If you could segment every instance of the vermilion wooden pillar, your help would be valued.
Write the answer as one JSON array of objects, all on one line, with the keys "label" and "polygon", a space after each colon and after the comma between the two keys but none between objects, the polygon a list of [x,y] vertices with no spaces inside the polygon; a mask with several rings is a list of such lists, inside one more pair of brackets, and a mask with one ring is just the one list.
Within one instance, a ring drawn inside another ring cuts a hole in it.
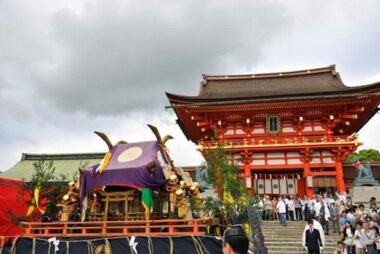
[{"label": "vermilion wooden pillar", "polygon": [[306,195],[308,198],[312,198],[313,194],[314,194],[313,187],[308,187],[307,184],[307,177],[311,175],[310,172],[310,165],[309,161],[305,162],[304,163],[304,176],[305,182],[304,180]]},{"label": "vermilion wooden pillar", "polygon": [[345,191],[345,185],[343,177],[343,173],[342,162],[341,160],[337,160],[335,163],[336,167],[336,178],[337,190],[341,191]]},{"label": "vermilion wooden pillar", "polygon": [[249,185],[250,189],[249,192],[252,196],[254,193],[254,188],[252,178],[251,176],[250,161],[246,161],[244,165],[244,175],[246,187],[248,187],[247,185],[247,181],[250,181],[250,187]]},{"label": "vermilion wooden pillar", "polygon": [[302,179],[297,180],[297,196],[301,197],[302,198],[303,198],[305,194],[306,196],[306,186],[305,179],[304,179],[300,178]]},{"label": "vermilion wooden pillar", "polygon": [[249,162],[247,163],[245,163],[244,166],[244,176],[247,177],[251,177],[251,174]]}]

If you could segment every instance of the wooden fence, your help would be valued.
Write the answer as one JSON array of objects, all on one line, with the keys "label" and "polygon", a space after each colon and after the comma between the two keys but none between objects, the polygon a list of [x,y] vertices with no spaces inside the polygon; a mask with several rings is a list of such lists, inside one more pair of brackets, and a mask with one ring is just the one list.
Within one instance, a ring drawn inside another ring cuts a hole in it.
[{"label": "wooden fence", "polygon": [[29,222],[22,222],[22,226],[25,228],[26,232],[24,236],[35,237],[72,237],[103,236],[107,237],[116,236],[159,236],[202,235],[206,234],[208,220],[202,219],[169,219],[165,220],[151,220],[115,221],[85,222],[49,222],[45,223]]}]

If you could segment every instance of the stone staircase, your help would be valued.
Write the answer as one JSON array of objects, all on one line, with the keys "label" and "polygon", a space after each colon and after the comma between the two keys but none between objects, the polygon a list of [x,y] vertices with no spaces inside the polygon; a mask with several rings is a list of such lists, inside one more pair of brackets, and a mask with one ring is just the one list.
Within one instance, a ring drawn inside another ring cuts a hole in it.
[{"label": "stone staircase", "polygon": [[[302,246],[302,236],[303,232],[306,222],[303,221],[299,222],[287,221],[287,227],[280,225],[278,221],[262,221],[262,225],[261,227],[264,237],[266,246],[268,250],[268,254],[282,253],[285,254],[303,254],[307,253]],[[331,254],[335,251],[336,244],[339,239],[338,233],[332,234],[332,226],[330,223],[330,234],[324,238],[326,238],[326,245],[322,253],[325,254]]]}]

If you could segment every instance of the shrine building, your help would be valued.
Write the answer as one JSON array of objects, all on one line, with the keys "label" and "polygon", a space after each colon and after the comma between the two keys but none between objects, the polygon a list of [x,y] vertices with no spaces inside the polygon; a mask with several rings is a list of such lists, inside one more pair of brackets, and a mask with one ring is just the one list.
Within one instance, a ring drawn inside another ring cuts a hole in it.
[{"label": "shrine building", "polygon": [[241,169],[241,176],[246,179],[246,186],[253,192],[264,194],[294,194],[311,196],[318,191],[345,191],[347,186],[343,174],[342,162],[362,144],[357,138],[357,133],[372,117],[379,110],[380,98],[380,82],[367,85],[351,87],[344,85],[334,65],[328,67],[288,72],[241,75],[203,75],[198,96],[186,96],[167,93],[168,99],[178,118],[177,122],[188,139],[198,145],[198,150],[203,154],[221,145],[228,154],[231,161]]}]

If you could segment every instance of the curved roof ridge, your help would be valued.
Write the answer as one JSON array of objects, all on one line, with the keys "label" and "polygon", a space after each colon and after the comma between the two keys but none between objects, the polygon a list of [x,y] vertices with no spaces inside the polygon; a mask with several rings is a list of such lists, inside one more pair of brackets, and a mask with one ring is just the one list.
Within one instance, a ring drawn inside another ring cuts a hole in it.
[{"label": "curved roof ridge", "polygon": [[314,74],[319,73],[329,73],[329,72],[334,76],[340,75],[335,71],[335,65],[329,65],[331,66],[323,67],[306,69],[293,71],[275,72],[265,73],[243,74],[218,75],[214,75],[202,74],[203,80],[213,80],[236,79],[249,79],[270,78],[277,78],[293,76],[297,76]]},{"label": "curved roof ridge", "polygon": [[357,86],[346,86],[343,82],[339,74],[335,69],[335,64],[330,66],[299,71],[285,72],[280,72],[282,75],[272,73],[262,74],[258,77],[259,74],[251,75],[217,76],[211,76],[203,75],[203,79],[200,83],[199,92],[197,96],[186,96],[166,93],[170,101],[186,102],[203,101],[230,100],[248,98],[263,98],[295,97],[301,95],[317,95],[336,94],[358,92],[366,92],[379,91],[380,86],[380,82],[376,82],[372,84]]}]

